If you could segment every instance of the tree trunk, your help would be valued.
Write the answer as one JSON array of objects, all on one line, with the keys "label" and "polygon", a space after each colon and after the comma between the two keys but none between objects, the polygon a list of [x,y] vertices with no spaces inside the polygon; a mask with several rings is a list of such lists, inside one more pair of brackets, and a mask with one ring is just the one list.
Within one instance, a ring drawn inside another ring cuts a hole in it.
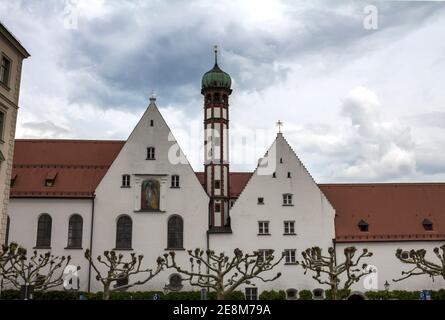
[{"label": "tree trunk", "polygon": [[224,291],[220,290],[218,290],[217,293],[217,300],[225,300],[225,295]]},{"label": "tree trunk", "polygon": [[331,294],[332,300],[338,300],[338,288],[337,279],[334,277],[331,281]]},{"label": "tree trunk", "polygon": [[104,285],[103,300],[109,300],[110,296],[110,284],[106,284],[108,285]]}]

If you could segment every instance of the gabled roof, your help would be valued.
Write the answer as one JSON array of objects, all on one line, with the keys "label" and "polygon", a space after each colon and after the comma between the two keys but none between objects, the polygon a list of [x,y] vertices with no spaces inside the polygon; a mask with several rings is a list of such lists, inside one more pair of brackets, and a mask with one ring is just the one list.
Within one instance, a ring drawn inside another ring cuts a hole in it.
[{"label": "gabled roof", "polygon": [[[320,188],[336,210],[336,238],[338,242],[395,241],[426,240],[445,240],[445,183],[378,183],[374,184],[319,184]],[[55,140],[21,140],[16,140],[13,168],[14,185],[11,189],[11,197],[90,197],[123,146],[124,141]],[[252,172],[232,172],[230,176],[230,197],[237,198],[252,175]],[[44,187],[45,178],[52,170],[58,170],[57,178],[53,187]],[[360,232],[357,223],[362,219],[369,224],[369,232]],[[425,218],[434,224],[434,231],[426,231],[422,224]],[[202,185],[204,181],[204,173],[196,172],[198,178]]]},{"label": "gabled roof", "polygon": [[[66,140],[25,140],[17,139],[15,145],[12,177],[16,177],[11,192],[11,197],[91,197],[96,187],[123,146],[123,141]],[[45,179],[53,180],[57,177],[53,187],[45,187]]]},{"label": "gabled roof", "polygon": [[28,58],[30,56],[29,52],[25,49],[18,39],[16,38],[12,32],[7,29],[5,25],[0,22],[0,34],[2,34],[20,53],[24,58]]}]

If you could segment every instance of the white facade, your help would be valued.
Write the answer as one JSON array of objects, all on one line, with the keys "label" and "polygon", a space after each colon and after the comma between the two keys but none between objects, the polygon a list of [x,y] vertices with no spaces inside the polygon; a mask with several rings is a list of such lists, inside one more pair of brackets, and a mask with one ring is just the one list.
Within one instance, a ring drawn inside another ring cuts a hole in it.
[{"label": "white facade", "polygon": [[[117,250],[125,254],[133,252],[144,255],[144,266],[155,266],[157,257],[168,252],[167,229],[168,219],[172,216],[180,216],[183,221],[183,249],[210,248],[218,252],[232,253],[236,247],[246,252],[273,249],[278,256],[284,250],[295,250],[297,260],[301,260],[301,252],[308,247],[319,246],[325,251],[335,244],[335,210],[282,135],[278,134],[276,140],[260,163],[230,212],[232,233],[211,234],[207,240],[207,231],[209,227],[209,198],[197,178],[195,173],[185,158],[155,104],[152,98],[151,103],[95,191],[95,199],[76,199],[12,198],[9,213],[11,218],[10,239],[19,243],[30,249],[36,245],[37,222],[41,213],[49,213],[53,219],[52,229],[51,250],[55,255],[71,255],[75,264],[81,266],[81,290],[88,290],[89,267],[83,255],[85,249],[92,247],[93,257],[116,247],[116,221],[124,215],[130,217],[132,222],[131,248]],[[394,257],[397,249],[426,248],[432,256],[432,248],[440,246],[440,242],[430,241],[426,242],[379,242],[336,244],[337,260],[343,261],[343,248],[353,245],[360,249],[365,247],[374,253],[373,257],[364,261],[378,268],[378,289],[383,290],[385,281],[391,282],[391,289],[417,290],[443,288],[445,284],[442,278],[434,281],[426,277],[417,277],[393,284],[392,279],[400,277],[401,271],[408,269]],[[311,274],[304,275],[302,268],[294,264],[284,262],[270,273],[270,277],[281,271],[283,275],[274,282],[265,283],[254,281],[259,290],[315,289],[324,287],[313,279]],[[66,249],[69,217],[76,213],[83,217],[82,249]],[[159,210],[145,210],[142,204],[144,180],[159,183]],[[148,283],[133,290],[162,290],[168,282],[173,271],[168,270]],[[179,264],[189,267],[187,255],[184,250],[176,250]],[[97,291],[102,289],[92,274],[90,290]],[[370,290],[360,282],[352,289],[363,292]],[[179,188],[172,187],[172,175],[179,175]],[[259,222],[268,222],[267,232],[262,225],[264,235],[260,234]],[[123,175],[130,175],[129,186],[123,186]],[[293,222],[293,228],[288,227],[285,235],[285,222]],[[150,159],[148,148],[154,148],[154,153]],[[185,282],[183,290],[193,290]],[[93,230],[92,244],[90,243],[91,229]]]}]

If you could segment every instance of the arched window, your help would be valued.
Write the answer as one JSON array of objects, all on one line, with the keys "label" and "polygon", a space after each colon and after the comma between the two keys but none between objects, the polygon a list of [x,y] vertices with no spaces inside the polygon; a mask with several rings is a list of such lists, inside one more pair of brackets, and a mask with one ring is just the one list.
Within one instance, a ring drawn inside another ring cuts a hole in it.
[{"label": "arched window", "polygon": [[180,216],[176,215],[172,216],[168,219],[168,248],[171,249],[183,249],[183,220]]},{"label": "arched window", "polygon": [[6,228],[5,241],[5,245],[8,245],[9,241],[9,236],[10,222],[10,218],[11,217],[7,216]]},{"label": "arched window", "polygon": [[68,236],[68,242],[67,247],[70,248],[82,248],[82,242],[83,224],[83,220],[81,216],[77,214],[75,214],[70,217],[69,221]]},{"label": "arched window", "polygon": [[122,216],[117,219],[116,238],[116,249],[131,249],[132,243],[132,221],[130,217],[125,215]]},{"label": "arched window", "polygon": [[50,247],[51,245],[51,237],[52,223],[52,219],[49,215],[45,213],[40,216],[38,220],[37,236],[36,247]]}]

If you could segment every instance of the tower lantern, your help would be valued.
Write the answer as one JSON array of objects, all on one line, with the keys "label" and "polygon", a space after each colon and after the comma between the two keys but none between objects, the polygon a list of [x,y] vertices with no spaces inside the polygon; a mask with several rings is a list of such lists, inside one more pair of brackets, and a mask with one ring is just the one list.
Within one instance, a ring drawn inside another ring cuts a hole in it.
[{"label": "tower lantern", "polygon": [[229,136],[228,132],[229,126],[229,97],[231,93],[231,79],[229,75],[218,67],[218,47],[214,46],[215,62],[214,67],[203,75],[201,92],[204,97],[204,151],[205,189],[210,198],[210,212],[209,225],[210,231],[214,230],[219,232],[230,231],[230,222],[229,213],[230,207],[229,182]]}]

